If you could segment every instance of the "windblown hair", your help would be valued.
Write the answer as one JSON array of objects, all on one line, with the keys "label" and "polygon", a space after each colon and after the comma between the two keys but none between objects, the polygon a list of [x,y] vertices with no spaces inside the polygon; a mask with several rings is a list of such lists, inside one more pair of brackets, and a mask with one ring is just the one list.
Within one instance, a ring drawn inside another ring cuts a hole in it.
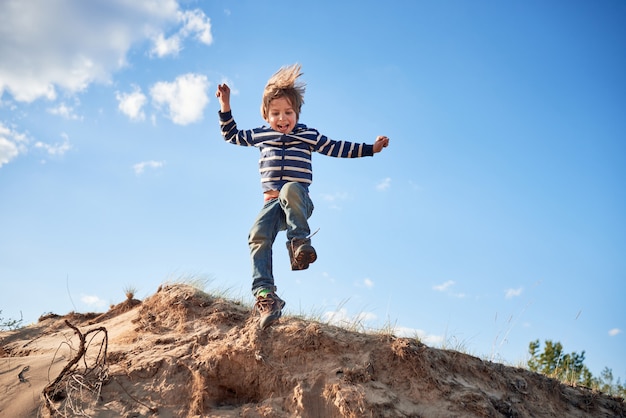
[{"label": "windblown hair", "polygon": [[301,108],[304,103],[305,83],[297,80],[302,74],[300,64],[295,64],[285,67],[281,67],[268,81],[265,87],[261,107],[261,112],[263,119],[267,120],[269,105],[272,100],[283,97],[288,100],[296,113],[296,119],[299,119]]}]

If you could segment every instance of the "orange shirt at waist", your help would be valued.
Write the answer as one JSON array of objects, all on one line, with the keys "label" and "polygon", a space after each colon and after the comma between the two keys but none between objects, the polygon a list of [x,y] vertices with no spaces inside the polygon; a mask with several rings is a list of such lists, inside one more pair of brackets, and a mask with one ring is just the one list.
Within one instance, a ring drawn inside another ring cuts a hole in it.
[{"label": "orange shirt at waist", "polygon": [[277,190],[271,190],[269,191],[264,192],[264,201],[266,202],[279,197],[279,191]]}]

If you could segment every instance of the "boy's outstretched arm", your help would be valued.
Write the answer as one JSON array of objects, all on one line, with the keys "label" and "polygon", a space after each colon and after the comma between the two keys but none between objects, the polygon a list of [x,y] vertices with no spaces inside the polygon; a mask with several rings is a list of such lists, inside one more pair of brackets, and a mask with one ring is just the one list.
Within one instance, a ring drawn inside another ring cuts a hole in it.
[{"label": "boy's outstretched arm", "polygon": [[387,147],[389,144],[389,138],[385,136],[378,136],[376,139],[375,143],[373,145],[373,152],[376,153],[381,152],[383,148]]},{"label": "boy's outstretched arm", "polygon": [[220,103],[220,109],[222,113],[228,112],[231,110],[230,103],[230,89],[227,84],[219,84],[217,88],[216,95]]}]

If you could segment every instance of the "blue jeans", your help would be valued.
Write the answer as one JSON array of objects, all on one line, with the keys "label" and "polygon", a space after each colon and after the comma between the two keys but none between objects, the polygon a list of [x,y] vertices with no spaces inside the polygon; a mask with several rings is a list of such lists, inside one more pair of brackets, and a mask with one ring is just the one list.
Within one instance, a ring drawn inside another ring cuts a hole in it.
[{"label": "blue jeans", "polygon": [[266,202],[250,231],[248,238],[252,264],[252,292],[255,296],[261,289],[274,289],[274,282],[272,266],[272,246],[279,231],[286,230],[287,240],[290,241],[294,238],[306,238],[310,233],[308,220],[312,214],[314,206],[305,187],[297,182],[291,182],[285,184],[280,190],[278,198]]}]

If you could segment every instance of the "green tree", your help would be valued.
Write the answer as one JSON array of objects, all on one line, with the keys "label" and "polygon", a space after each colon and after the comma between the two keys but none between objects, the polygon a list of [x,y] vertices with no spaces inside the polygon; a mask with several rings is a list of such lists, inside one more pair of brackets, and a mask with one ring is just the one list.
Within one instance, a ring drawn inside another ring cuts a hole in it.
[{"label": "green tree", "polygon": [[594,386],[594,380],[592,375],[588,368],[584,365],[585,352],[578,353],[574,352],[568,354],[564,352],[562,344],[558,342],[555,343],[549,340],[545,341],[544,350],[540,352],[540,343],[537,339],[529,344],[529,349],[530,357],[528,364],[530,370],[535,371],[569,384],[577,384],[589,387]]},{"label": "green tree", "polygon": [[618,396],[626,399],[626,387],[621,384],[621,380],[618,378],[614,384],[614,379],[612,370],[607,367],[605,367],[602,371],[599,378],[595,379],[597,389],[602,392],[614,396]]}]

